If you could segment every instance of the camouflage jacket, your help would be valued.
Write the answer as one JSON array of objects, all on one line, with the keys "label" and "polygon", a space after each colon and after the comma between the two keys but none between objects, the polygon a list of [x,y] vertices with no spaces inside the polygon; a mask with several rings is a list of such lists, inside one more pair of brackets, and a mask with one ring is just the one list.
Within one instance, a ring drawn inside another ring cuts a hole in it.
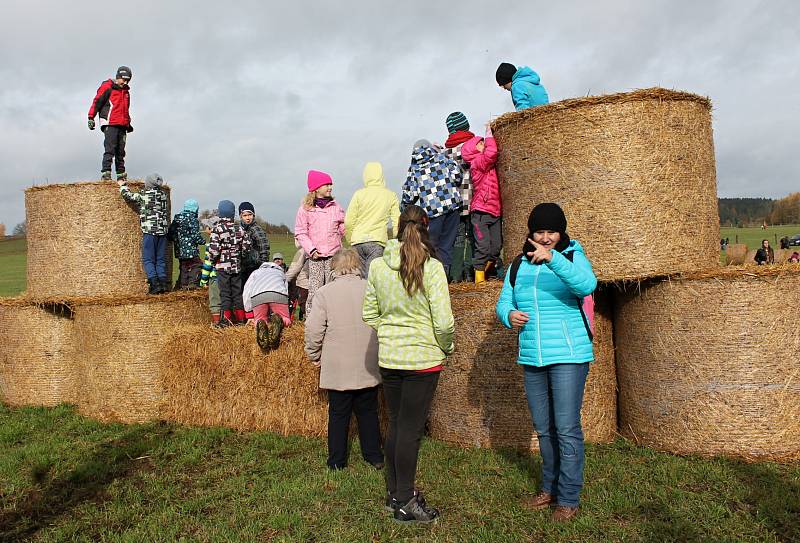
[{"label": "camouflage jacket", "polygon": [[250,249],[243,254],[242,261],[243,268],[251,270],[258,269],[262,263],[269,262],[270,250],[270,243],[268,238],[262,227],[253,221],[249,226],[241,225],[250,239],[251,245]]},{"label": "camouflage jacket", "polygon": [[242,257],[245,252],[249,251],[251,244],[250,238],[242,227],[229,218],[221,218],[212,230],[207,249],[208,256],[214,264],[215,269],[229,273],[236,274],[242,271]]},{"label": "camouflage jacket", "polygon": [[175,257],[179,259],[191,259],[199,256],[198,245],[205,245],[205,240],[200,231],[199,223],[197,213],[189,211],[183,211],[175,216],[169,228],[168,235],[168,239],[172,241],[174,246]]},{"label": "camouflage jacket", "polygon": [[144,234],[159,235],[167,235],[169,224],[169,202],[166,193],[160,188],[147,189],[140,192],[134,192],[129,189],[127,185],[120,186],[120,193],[125,200],[133,204],[139,213],[141,230]]}]

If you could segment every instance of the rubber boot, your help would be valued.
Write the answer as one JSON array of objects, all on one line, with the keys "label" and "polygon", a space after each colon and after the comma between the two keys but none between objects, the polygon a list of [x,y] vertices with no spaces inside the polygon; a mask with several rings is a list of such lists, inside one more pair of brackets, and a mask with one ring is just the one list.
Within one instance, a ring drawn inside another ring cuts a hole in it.
[{"label": "rubber boot", "polygon": [[231,313],[230,311],[226,311],[220,310],[219,317],[218,328],[224,328],[228,327],[233,326],[233,324],[230,319]]},{"label": "rubber boot", "polygon": [[479,284],[485,282],[485,272],[482,270],[475,270],[474,273],[475,275],[474,280],[475,284]]},{"label": "rubber boot", "polygon": [[212,322],[212,327],[216,328],[217,327],[219,326],[220,320],[220,314],[218,313],[213,313],[211,314]]},{"label": "rubber boot", "polygon": [[149,295],[154,295],[159,293],[159,284],[157,278],[148,278],[148,283],[149,287],[148,292]]},{"label": "rubber boot", "polygon": [[484,278],[488,278],[492,275],[492,271],[494,271],[495,266],[495,262],[490,260],[486,262],[484,270]]},{"label": "rubber boot", "polygon": [[246,312],[242,309],[235,309],[234,312],[234,317],[233,322],[237,325],[242,325],[246,324],[247,320]]}]

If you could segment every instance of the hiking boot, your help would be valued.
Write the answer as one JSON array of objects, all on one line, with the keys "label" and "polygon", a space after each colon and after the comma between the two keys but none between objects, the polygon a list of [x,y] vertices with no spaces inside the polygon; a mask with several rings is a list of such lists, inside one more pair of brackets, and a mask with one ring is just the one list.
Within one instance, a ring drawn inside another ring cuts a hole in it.
[{"label": "hiking boot", "polygon": [[283,327],[283,321],[279,314],[273,313],[270,317],[268,322],[269,348],[274,349],[278,348]]},{"label": "hiking boot", "polygon": [[[403,505],[398,501],[398,500],[387,493],[384,507],[388,512],[393,513]],[[419,489],[414,489],[414,496],[417,497],[419,502],[425,507],[425,503],[424,498],[420,493]]]},{"label": "hiking boot", "polygon": [[[125,172],[117,172],[116,177],[117,181],[123,181],[123,182],[127,181],[127,173]],[[110,171],[109,174],[110,176]]]},{"label": "hiking boot", "polygon": [[544,509],[550,506],[553,502],[553,498],[551,494],[545,491],[540,491],[539,493],[531,497],[523,498],[523,504],[527,509],[536,510]]},{"label": "hiking boot", "polygon": [[439,516],[439,510],[427,506],[421,496],[418,494],[411,498],[408,502],[394,511],[394,521],[401,524],[426,524],[435,521]]},{"label": "hiking boot", "polygon": [[111,181],[112,179],[112,175],[111,171],[105,171],[101,172],[101,180],[106,181]]},{"label": "hiking boot", "polygon": [[579,508],[577,507],[572,507],[568,506],[558,505],[553,512],[551,518],[553,522],[568,522],[572,520],[577,516]]},{"label": "hiking boot", "polygon": [[270,338],[269,329],[266,321],[258,320],[256,324],[256,335],[257,343],[262,350],[262,351],[266,353],[270,350]]},{"label": "hiking boot", "polygon": [[169,293],[171,290],[171,284],[169,280],[165,279],[159,279],[160,289],[159,294]]},{"label": "hiking boot", "polygon": [[219,328],[224,328],[233,326],[233,324],[230,319],[226,316],[225,315],[223,311],[220,311],[219,315],[219,319],[217,324],[216,327]]},{"label": "hiking boot", "polygon": [[158,294],[160,293],[158,280],[155,278],[148,278],[147,281],[149,286],[148,293],[149,295],[153,295]]}]

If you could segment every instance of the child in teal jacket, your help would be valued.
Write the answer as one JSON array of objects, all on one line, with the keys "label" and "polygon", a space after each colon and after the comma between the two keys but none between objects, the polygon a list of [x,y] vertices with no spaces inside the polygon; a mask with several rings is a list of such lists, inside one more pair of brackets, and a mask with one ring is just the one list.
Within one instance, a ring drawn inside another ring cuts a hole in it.
[{"label": "child in teal jacket", "polygon": [[527,66],[523,66],[518,69],[513,65],[509,63],[501,63],[496,72],[496,80],[499,86],[511,92],[513,102],[516,110],[518,111],[549,103],[549,98],[545,89],[541,84],[539,75],[533,70]]}]

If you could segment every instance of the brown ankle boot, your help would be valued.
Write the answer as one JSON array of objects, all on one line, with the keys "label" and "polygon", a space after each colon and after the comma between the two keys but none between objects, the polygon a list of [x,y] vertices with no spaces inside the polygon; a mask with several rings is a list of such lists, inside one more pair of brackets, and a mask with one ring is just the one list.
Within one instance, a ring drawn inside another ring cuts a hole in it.
[{"label": "brown ankle boot", "polygon": [[572,520],[577,516],[578,512],[578,507],[573,507],[558,505],[554,510],[552,514],[552,522],[568,522]]},{"label": "brown ankle boot", "polygon": [[540,491],[539,493],[531,497],[528,497],[523,500],[523,505],[527,508],[533,510],[539,510],[544,509],[550,506],[553,501],[552,495],[544,491]]}]

